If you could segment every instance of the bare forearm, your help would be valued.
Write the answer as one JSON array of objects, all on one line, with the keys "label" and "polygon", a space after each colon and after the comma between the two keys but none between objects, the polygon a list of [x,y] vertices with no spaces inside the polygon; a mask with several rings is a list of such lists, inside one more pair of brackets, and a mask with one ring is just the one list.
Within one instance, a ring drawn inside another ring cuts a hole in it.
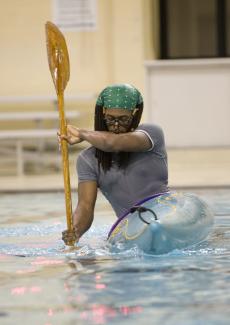
[{"label": "bare forearm", "polygon": [[121,136],[121,134],[115,134],[110,132],[102,131],[90,131],[82,129],[79,130],[79,131],[81,139],[86,141],[96,148],[106,152],[110,152],[115,151],[115,145]]},{"label": "bare forearm", "polygon": [[68,136],[62,136],[62,138],[66,140],[71,144],[79,143],[82,141],[86,141],[96,148],[106,152],[135,152],[146,151],[150,149],[153,145],[148,136],[142,132],[122,132],[118,134],[116,133],[104,131],[91,131],[77,128],[73,126],[69,125],[68,128]]},{"label": "bare forearm", "polygon": [[90,227],[93,221],[94,214],[92,210],[85,208],[87,207],[80,206],[78,205],[73,215],[73,224],[76,230],[79,237],[80,238]]}]

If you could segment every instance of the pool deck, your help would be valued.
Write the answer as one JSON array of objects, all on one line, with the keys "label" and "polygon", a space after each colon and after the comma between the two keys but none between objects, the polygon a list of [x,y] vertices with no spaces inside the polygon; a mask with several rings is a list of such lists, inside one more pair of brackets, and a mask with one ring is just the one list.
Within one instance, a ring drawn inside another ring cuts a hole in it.
[{"label": "pool deck", "polygon": [[[169,175],[169,186],[174,189],[183,188],[208,188],[212,187],[221,188],[230,188],[230,148],[206,148],[194,149],[189,148],[189,149],[168,149]],[[57,174],[35,175],[27,175],[22,177],[14,176],[0,176],[0,192],[7,193],[5,192],[57,191],[64,191],[62,173],[55,173]],[[77,187],[77,178],[72,165],[71,170],[71,184],[74,191]]]}]

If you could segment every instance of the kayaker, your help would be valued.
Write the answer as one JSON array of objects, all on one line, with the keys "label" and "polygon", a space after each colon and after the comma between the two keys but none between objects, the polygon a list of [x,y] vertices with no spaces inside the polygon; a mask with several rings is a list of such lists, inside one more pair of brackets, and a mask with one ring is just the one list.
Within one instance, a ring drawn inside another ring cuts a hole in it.
[{"label": "kayaker", "polygon": [[59,135],[60,138],[64,139],[71,145],[84,141],[88,142],[91,146],[80,153],[77,162],[78,186],[78,203],[73,215],[74,231],[65,230],[62,234],[62,238],[67,245],[72,239],[77,242],[82,235],[89,229],[93,221],[94,215],[94,210],[98,188],[110,203],[118,217],[123,215],[137,202],[154,194],[168,191],[168,178],[167,155],[165,147],[164,137],[162,129],[158,126],[153,124],[143,124],[139,125],[143,109],[143,99],[141,94],[134,86],[127,84],[116,84],[107,87],[101,92],[96,102],[95,111],[95,116],[94,131],[81,129],[71,125],[67,125],[67,136]]}]

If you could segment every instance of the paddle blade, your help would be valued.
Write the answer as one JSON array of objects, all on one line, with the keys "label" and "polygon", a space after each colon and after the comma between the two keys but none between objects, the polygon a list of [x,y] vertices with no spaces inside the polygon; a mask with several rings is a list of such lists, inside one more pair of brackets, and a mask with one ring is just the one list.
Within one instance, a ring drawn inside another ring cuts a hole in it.
[{"label": "paddle blade", "polygon": [[65,39],[63,35],[56,25],[50,22],[47,22],[45,28],[46,26],[46,39],[49,67],[55,87],[57,94],[63,93],[66,86],[69,80],[70,74],[69,57]]}]

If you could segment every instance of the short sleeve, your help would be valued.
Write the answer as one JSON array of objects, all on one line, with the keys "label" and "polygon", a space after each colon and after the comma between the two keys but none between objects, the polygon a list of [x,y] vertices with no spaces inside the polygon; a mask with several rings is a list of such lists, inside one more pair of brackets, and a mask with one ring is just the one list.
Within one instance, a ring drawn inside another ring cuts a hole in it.
[{"label": "short sleeve", "polygon": [[137,131],[145,133],[149,138],[152,144],[152,148],[149,149],[149,151],[152,151],[159,155],[163,157],[166,156],[165,142],[164,138],[164,134],[162,129],[160,126],[153,124],[142,124],[135,130]]},{"label": "short sleeve", "polygon": [[154,147],[154,143],[152,138],[149,134],[149,133],[142,129],[138,129],[134,132],[140,132],[145,134],[148,138],[151,144],[151,148],[146,151],[152,151],[152,150]]},{"label": "short sleeve", "polygon": [[97,175],[96,167],[97,165],[91,152],[90,152],[85,151],[81,152],[77,160],[77,166],[78,182],[93,181],[97,181],[98,178]]}]

